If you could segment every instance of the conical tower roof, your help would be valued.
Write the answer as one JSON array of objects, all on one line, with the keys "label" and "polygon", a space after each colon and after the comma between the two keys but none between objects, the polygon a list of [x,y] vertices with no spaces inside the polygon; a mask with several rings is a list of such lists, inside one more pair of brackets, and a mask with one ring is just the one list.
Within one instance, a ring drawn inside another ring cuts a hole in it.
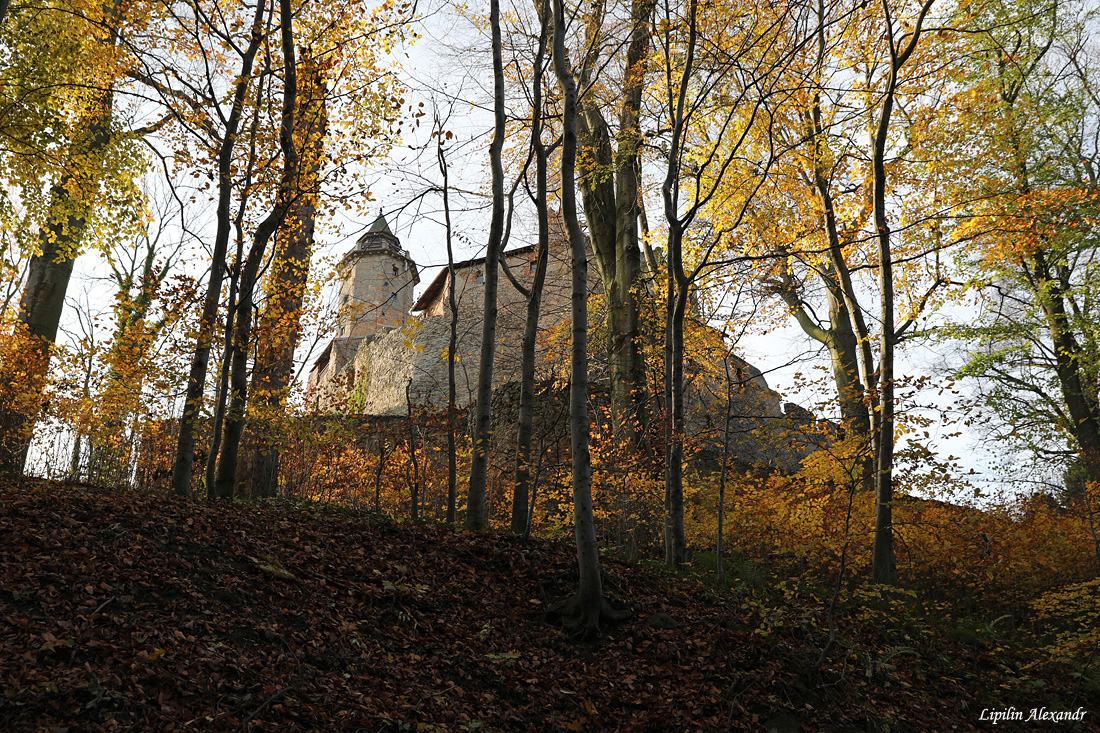
[{"label": "conical tower roof", "polygon": [[377,234],[379,233],[394,236],[392,231],[390,229],[384,214],[380,213],[378,217],[367,231],[368,234]]}]

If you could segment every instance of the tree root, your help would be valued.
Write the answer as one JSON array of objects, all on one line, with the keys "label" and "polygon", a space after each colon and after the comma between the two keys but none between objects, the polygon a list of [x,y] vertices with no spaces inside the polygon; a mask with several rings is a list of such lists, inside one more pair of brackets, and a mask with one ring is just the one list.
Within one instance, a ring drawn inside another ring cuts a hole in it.
[{"label": "tree root", "polygon": [[613,609],[603,596],[595,603],[582,601],[579,592],[550,606],[546,613],[546,620],[550,623],[558,623],[575,638],[592,639],[599,636],[601,622],[612,624],[618,623],[633,615],[631,608]]}]

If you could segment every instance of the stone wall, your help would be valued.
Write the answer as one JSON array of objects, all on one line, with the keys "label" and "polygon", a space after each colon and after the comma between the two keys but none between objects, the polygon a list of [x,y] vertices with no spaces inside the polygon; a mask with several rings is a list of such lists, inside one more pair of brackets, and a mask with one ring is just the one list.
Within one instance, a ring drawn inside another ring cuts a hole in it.
[{"label": "stone wall", "polygon": [[[408,401],[444,408],[448,399],[447,356],[450,334],[449,309],[438,315],[414,316],[401,328],[375,334],[360,343],[351,369],[353,389],[349,404],[352,412],[377,415],[405,414]],[[456,369],[456,404],[466,406],[475,400],[481,348],[484,289],[483,264],[473,263],[456,270],[456,297],[459,309]],[[569,262],[560,245],[551,249],[539,321],[540,347],[536,353],[536,380],[550,379],[568,360],[558,351],[546,344],[552,333],[568,323],[571,286]],[[505,278],[502,263],[499,284],[493,383],[495,388],[520,379],[522,338],[526,317],[526,297]],[[534,252],[524,250],[505,256],[515,278],[528,287],[534,277],[529,266]],[[604,376],[602,364],[595,358],[591,377],[596,380]],[[593,295],[599,291],[599,277],[589,279]],[[429,313],[440,312],[435,307]]]}]

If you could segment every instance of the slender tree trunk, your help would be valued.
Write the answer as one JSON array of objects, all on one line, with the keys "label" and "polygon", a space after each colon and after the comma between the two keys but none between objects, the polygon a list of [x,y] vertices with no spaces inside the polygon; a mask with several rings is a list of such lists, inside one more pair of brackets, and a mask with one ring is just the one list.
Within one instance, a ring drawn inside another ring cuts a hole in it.
[{"label": "slender tree trunk", "polygon": [[235,320],[237,305],[237,291],[241,276],[240,267],[243,257],[243,237],[240,230],[240,217],[238,217],[238,238],[237,257],[231,270],[228,297],[227,301],[229,305],[226,316],[222,350],[215,387],[215,400],[212,421],[210,448],[207,457],[205,473],[206,498],[211,501],[217,499],[216,484],[218,459],[222,444],[222,437],[230,382]]},{"label": "slender tree trunk", "polygon": [[[685,428],[684,345],[684,322],[689,282],[678,282],[675,273],[670,272],[666,306],[665,387],[666,402],[671,408],[665,480],[665,563],[669,568],[680,568],[686,560],[686,540],[684,519],[683,470],[683,445]],[[682,246],[680,241],[682,233],[670,234],[670,263]]]},{"label": "slender tree trunk", "polygon": [[376,469],[374,480],[374,506],[376,514],[381,512],[380,499],[380,494],[381,480],[384,469],[386,456],[385,443],[385,436],[379,437],[379,446],[378,463]]},{"label": "slender tree trunk", "polygon": [[499,0],[491,0],[490,23],[492,31],[495,129],[490,148],[490,159],[492,174],[492,216],[485,260],[483,326],[475,419],[474,446],[472,459],[465,526],[468,530],[479,531],[487,528],[486,494],[491,431],[493,374],[495,351],[500,249],[503,241],[504,217],[504,200],[502,154],[505,132],[504,78]]},{"label": "slender tree trunk", "polygon": [[[872,571],[874,583],[897,585],[898,579],[893,543],[892,509],[893,495],[892,475],[894,443],[894,302],[890,232],[885,209],[885,145],[893,99],[892,87],[883,102],[882,114],[876,136],[873,161],[874,191],[874,222],[878,241],[881,333],[880,338],[878,401],[879,431],[875,470],[876,519],[872,558]],[[895,82],[891,74],[891,88]]]},{"label": "slender tree trunk", "polygon": [[[664,393],[670,413],[665,485],[665,562],[669,568],[679,568],[686,561],[686,545],[684,525],[683,475],[684,405],[684,321],[690,290],[691,280],[685,271],[683,259],[683,238],[686,225],[690,223],[692,213],[681,219],[679,212],[679,177],[684,149],[687,118],[686,99],[689,82],[694,71],[694,58],[697,40],[697,0],[690,0],[688,34],[684,66],[680,74],[678,92],[673,100],[673,87],[669,86],[669,114],[672,129],[665,180],[661,188],[668,233]],[[666,46],[666,59],[672,55]]]},{"label": "slender tree trunk", "polygon": [[437,157],[442,179],[442,190],[448,263],[447,268],[447,298],[449,313],[449,332],[447,358],[448,389],[447,420],[448,481],[446,519],[448,524],[453,525],[457,522],[457,495],[456,416],[457,412],[456,399],[456,378],[455,361],[458,337],[458,306],[455,291],[456,286],[451,221],[449,199],[449,171],[443,146],[445,140],[441,134],[437,151]]},{"label": "slender tree trunk", "polygon": [[283,57],[284,80],[283,99],[279,139],[283,163],[274,209],[259,225],[251,248],[242,268],[236,319],[236,332],[233,340],[230,401],[224,430],[224,438],[215,487],[219,499],[232,498],[236,482],[239,447],[244,427],[248,385],[247,364],[252,322],[255,287],[268,244],[283,221],[290,206],[298,194],[298,155],[294,142],[297,102],[297,69],[292,16],[291,0],[279,0],[280,14],[280,33]]},{"label": "slender tree trunk", "polygon": [[614,620],[625,617],[623,612],[612,611],[603,596],[591,493],[590,428],[587,409],[588,388],[587,341],[587,260],[585,242],[576,214],[575,171],[577,148],[577,91],[576,84],[566,65],[564,44],[565,30],[564,0],[555,0],[553,59],[556,75],[564,100],[562,120],[563,146],[561,161],[561,182],[562,210],[571,247],[571,334],[570,433],[575,534],[579,571],[578,592],[561,607],[570,625],[577,633],[588,634],[597,632],[602,617]]},{"label": "slender tree trunk", "polygon": [[[146,253],[140,270],[123,271],[112,266],[114,277],[119,289],[115,312],[118,324],[107,361],[110,366],[105,387],[98,397],[99,426],[91,438],[89,448],[89,472],[100,483],[123,485],[128,481],[132,447],[133,426],[132,419],[137,411],[136,403],[141,397],[149,351],[154,341],[165,325],[166,318],[153,325],[147,321],[159,288],[171,269],[172,255],[157,268],[158,247],[153,239],[146,242]],[[136,284],[137,295],[131,295]]]},{"label": "slender tree trunk", "polygon": [[216,320],[224,272],[224,266],[231,225],[230,205],[233,191],[233,157],[241,117],[252,75],[254,61],[264,36],[264,16],[268,0],[261,0],[257,3],[251,31],[250,42],[243,55],[241,71],[235,86],[232,105],[219,146],[218,163],[218,199],[216,231],[208,287],[199,324],[199,332],[188,377],[184,406],[180,421],[172,479],[172,489],[178,496],[190,496],[195,443],[194,430],[202,402],[208,369],[210,345]]},{"label": "slender tree trunk", "polygon": [[885,166],[886,145],[900,70],[911,55],[920,39],[922,24],[934,0],[925,0],[914,27],[901,37],[909,39],[904,50],[898,51],[888,1],[883,0],[883,6],[890,57],[887,84],[875,133],[872,162],[874,223],[878,245],[881,331],[878,378],[877,411],[879,417],[877,426],[878,440],[875,467],[876,518],[872,558],[872,576],[875,583],[897,585],[898,579],[895,556],[892,519],[893,497],[892,473],[894,454],[894,358],[895,336],[894,287],[892,269],[891,233],[886,215],[885,196],[887,181]]},{"label": "slender tree trunk", "polygon": [[532,445],[534,418],[534,387],[536,347],[542,295],[548,263],[549,237],[549,215],[547,201],[547,182],[548,154],[542,139],[542,94],[543,70],[549,25],[549,2],[542,2],[540,8],[540,39],[533,66],[533,93],[531,142],[536,162],[536,203],[538,222],[538,239],[536,271],[527,296],[525,325],[521,348],[521,387],[517,423],[517,446],[515,480],[512,508],[511,532],[526,536],[529,530],[529,507],[532,497]]},{"label": "slender tree trunk", "polygon": [[410,491],[410,519],[416,522],[419,518],[420,497],[419,499],[420,488],[419,467],[418,461],[415,436],[416,428],[416,420],[411,395],[412,378],[406,382],[405,392],[408,417],[406,423],[406,443],[412,475],[409,485]]},{"label": "slender tree trunk", "polygon": [[732,414],[732,404],[733,382],[729,367],[729,359],[732,354],[732,349],[723,361],[726,379],[726,400],[724,405],[722,462],[720,470],[717,519],[716,560],[716,581],[719,587],[723,587],[725,582],[725,550],[724,533],[725,507],[730,446],[730,434]]}]

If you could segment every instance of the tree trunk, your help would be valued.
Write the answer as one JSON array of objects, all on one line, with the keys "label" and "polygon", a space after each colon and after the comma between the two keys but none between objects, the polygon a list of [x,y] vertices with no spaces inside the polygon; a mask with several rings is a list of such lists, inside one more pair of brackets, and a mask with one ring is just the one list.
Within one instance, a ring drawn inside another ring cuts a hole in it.
[{"label": "tree trunk", "polygon": [[887,180],[885,165],[886,144],[898,82],[898,74],[919,42],[923,22],[934,0],[924,0],[913,30],[906,30],[902,37],[909,39],[904,49],[899,52],[888,4],[883,2],[887,38],[890,54],[890,67],[887,73],[887,84],[875,133],[872,161],[874,226],[878,245],[881,331],[878,378],[875,472],[876,515],[872,556],[872,578],[875,583],[897,585],[898,581],[893,539],[892,510],[893,494],[892,475],[894,452],[894,362],[895,332],[894,287],[892,269],[891,233],[886,215],[885,196]]},{"label": "tree trunk", "polygon": [[893,542],[892,509],[893,493],[892,476],[894,441],[894,303],[890,230],[886,219],[885,200],[886,175],[884,162],[886,138],[892,106],[894,77],[891,73],[891,88],[884,100],[875,142],[873,164],[874,188],[874,223],[878,242],[881,333],[880,337],[878,407],[879,418],[877,454],[875,458],[875,481],[876,513],[872,560],[872,572],[874,583],[896,585],[898,581]]},{"label": "tree trunk", "polygon": [[88,209],[99,187],[100,157],[111,143],[113,91],[108,89],[93,105],[86,123],[87,137],[73,142],[67,159],[66,171],[51,189],[48,219],[39,238],[41,253],[33,256],[29,265],[27,283],[21,299],[15,338],[27,352],[20,354],[24,385],[20,389],[13,385],[0,404],[0,472],[15,476],[23,473],[47,378],[51,351],[55,342],[68,286],[87,226]]},{"label": "tree trunk", "polygon": [[561,161],[562,210],[571,247],[571,335],[570,434],[575,533],[579,570],[578,593],[559,606],[568,626],[578,633],[587,635],[597,633],[601,617],[614,620],[624,618],[624,612],[612,611],[603,596],[591,493],[590,427],[587,410],[588,384],[587,361],[587,262],[585,242],[576,214],[575,185],[575,166],[577,147],[577,91],[575,82],[566,65],[564,44],[565,28],[564,0],[555,0],[553,58],[556,76],[564,98],[562,122],[563,146]]},{"label": "tree trunk", "polygon": [[1071,422],[1070,431],[1077,442],[1087,481],[1100,481],[1100,407],[1095,386],[1087,387],[1087,377],[1083,376],[1082,361],[1085,357],[1084,349],[1074,335],[1067,312],[1064,296],[1069,284],[1053,273],[1044,253],[1038,252],[1033,259],[1037,286],[1035,290],[1039,297],[1055,352],[1055,371]]},{"label": "tree trunk", "polygon": [[287,211],[285,224],[280,230],[266,285],[266,304],[261,319],[262,327],[257,337],[257,345],[251,389],[253,404],[260,406],[256,412],[263,423],[249,457],[249,493],[253,496],[269,497],[277,495],[280,454],[280,442],[273,432],[275,424],[284,413],[286,396],[291,384],[295,351],[300,337],[300,317],[309,271],[324,154],[324,144],[327,133],[327,91],[323,68],[309,56],[302,59],[305,87],[300,93],[300,118],[295,130],[295,144],[299,158],[297,192]]},{"label": "tree trunk", "polygon": [[448,480],[446,519],[448,524],[453,525],[457,522],[457,506],[456,405],[456,381],[455,360],[458,337],[458,307],[455,292],[455,272],[449,197],[449,172],[443,147],[445,139],[440,135],[437,157],[442,178],[442,190],[448,263],[447,270],[449,321],[449,332],[447,356],[448,393],[447,414]]},{"label": "tree trunk", "polygon": [[280,32],[284,65],[284,90],[279,139],[283,163],[274,209],[258,226],[252,246],[242,268],[232,353],[230,402],[226,417],[223,443],[215,487],[218,498],[225,499],[232,498],[236,482],[239,446],[243,431],[248,390],[247,366],[255,288],[268,243],[284,220],[287,210],[298,194],[298,156],[294,141],[297,100],[297,72],[291,4],[290,0],[280,0]]},{"label": "tree trunk", "polygon": [[[684,343],[684,324],[689,283],[685,280],[681,283],[675,272],[670,272],[666,306],[665,385],[666,404],[670,405],[671,415],[666,464],[665,492],[665,564],[671,568],[680,568],[686,560],[686,543],[684,519],[683,474],[683,445],[685,428]],[[669,241],[670,263],[680,255],[682,232],[670,232]]]},{"label": "tree trunk", "polygon": [[549,3],[543,2],[540,8],[540,32],[539,43],[533,66],[533,93],[531,142],[536,162],[536,203],[538,222],[538,239],[536,271],[527,296],[525,325],[521,348],[521,386],[517,422],[517,444],[515,482],[512,507],[511,532],[525,537],[529,529],[529,508],[532,497],[532,446],[534,415],[534,385],[536,346],[543,288],[548,261],[549,239],[549,215],[547,201],[547,179],[548,157],[542,138],[542,90],[543,70],[549,25]]},{"label": "tree trunk", "polygon": [[252,77],[254,61],[264,37],[264,15],[268,0],[260,0],[256,5],[249,44],[242,58],[242,69],[235,86],[232,107],[226,121],[218,152],[218,198],[216,230],[208,286],[199,325],[199,332],[188,377],[183,411],[180,420],[172,478],[172,489],[178,496],[190,496],[195,443],[194,431],[203,399],[208,368],[210,345],[216,320],[224,272],[224,265],[231,227],[230,205],[233,192],[233,159],[238,130],[245,101]]},{"label": "tree trunk", "polygon": [[[420,487],[419,466],[417,457],[416,424],[416,418],[414,418],[414,407],[411,396],[412,378],[406,381],[405,393],[407,410],[406,431],[406,447],[409,458],[409,464],[406,468],[406,479],[409,483],[410,493],[410,520],[415,521],[419,520],[420,495]],[[411,482],[408,473],[409,467],[412,471]]]},{"label": "tree trunk", "polygon": [[[637,292],[641,257],[638,238],[640,147],[640,106],[646,79],[645,67],[651,41],[650,21],[657,0],[632,0],[630,38],[626,56],[626,74],[620,109],[616,151],[612,151],[609,127],[594,100],[579,100],[578,132],[579,142],[586,152],[580,163],[580,185],[592,248],[605,287],[608,309],[607,321],[609,373],[611,385],[612,415],[617,436],[636,443],[641,437],[647,422],[644,360],[641,349]],[[585,47],[589,49],[580,72],[581,83],[586,87],[591,83],[595,56],[603,46],[600,37],[604,9],[601,2],[587,23]]]},{"label": "tree trunk", "polygon": [[491,432],[493,374],[495,351],[500,249],[503,241],[504,203],[502,153],[505,134],[504,78],[499,0],[491,0],[490,23],[492,30],[495,128],[490,147],[490,159],[492,174],[492,215],[485,260],[483,324],[475,420],[474,446],[467,503],[466,528],[473,531],[484,530],[487,526],[486,492]]}]

